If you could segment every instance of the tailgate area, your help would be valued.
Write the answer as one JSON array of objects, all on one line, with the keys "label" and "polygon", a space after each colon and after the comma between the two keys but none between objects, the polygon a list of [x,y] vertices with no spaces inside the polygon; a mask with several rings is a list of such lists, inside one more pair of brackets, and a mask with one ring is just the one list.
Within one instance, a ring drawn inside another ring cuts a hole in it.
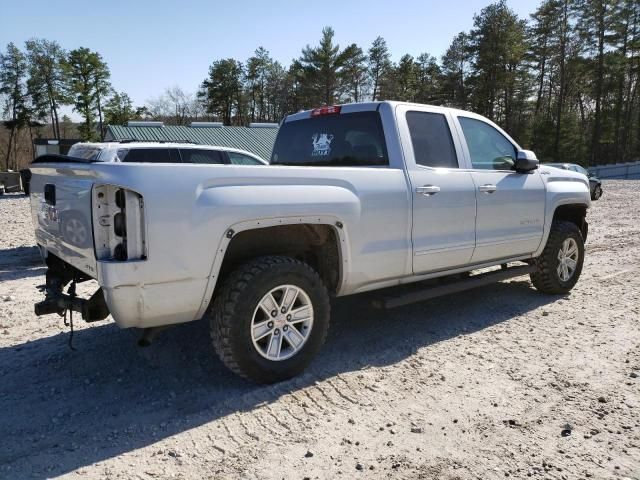
[{"label": "tailgate area", "polygon": [[97,274],[92,227],[92,188],[94,181],[92,176],[86,175],[88,169],[79,167],[35,165],[31,167],[32,173],[30,198],[31,204],[31,212],[35,229],[36,241],[42,249],[53,254],[94,279]]}]

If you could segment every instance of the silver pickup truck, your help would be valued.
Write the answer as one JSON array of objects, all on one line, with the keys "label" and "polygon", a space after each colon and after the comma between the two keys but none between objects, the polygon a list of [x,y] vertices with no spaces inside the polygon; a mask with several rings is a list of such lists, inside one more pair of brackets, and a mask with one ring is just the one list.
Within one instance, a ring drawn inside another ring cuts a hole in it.
[{"label": "silver pickup truck", "polygon": [[[263,383],[288,379],[303,370],[322,346],[329,326],[330,298],[438,278],[395,297],[381,290],[378,305],[391,307],[527,273],[536,289],[549,294],[567,293],[581,276],[587,232],[586,212],[590,202],[588,178],[578,173],[539,166],[534,153],[524,150],[498,126],[477,114],[445,108],[397,102],[375,102],[325,107],[290,115],[282,121],[269,166],[139,163],[102,163],[80,158],[48,156],[38,158],[31,167],[31,206],[37,241],[48,266],[45,299],[36,305],[37,315],[77,311],[88,321],[102,320],[110,314],[120,327],[143,327],[147,344],[156,332],[169,325],[206,318],[210,323],[214,348],[227,366],[236,373]],[[101,287],[88,300],[75,295],[75,283],[95,279]],[[77,242],[63,235],[63,226],[72,221],[90,233]]]}]

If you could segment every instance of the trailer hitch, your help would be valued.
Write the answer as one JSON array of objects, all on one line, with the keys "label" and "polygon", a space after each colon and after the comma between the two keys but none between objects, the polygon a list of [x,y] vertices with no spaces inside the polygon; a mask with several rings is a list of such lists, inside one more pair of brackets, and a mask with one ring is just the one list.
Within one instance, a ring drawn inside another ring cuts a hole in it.
[{"label": "trailer hitch", "polygon": [[75,293],[75,281],[70,286],[67,294],[61,291],[57,291],[50,289],[46,289],[46,294],[44,300],[35,304],[34,308],[36,316],[41,316],[55,313],[61,316],[64,316],[65,311],[80,312],[84,321],[93,322],[103,320],[109,315],[109,310],[104,299],[103,291],[100,287],[89,299],[78,298]]}]

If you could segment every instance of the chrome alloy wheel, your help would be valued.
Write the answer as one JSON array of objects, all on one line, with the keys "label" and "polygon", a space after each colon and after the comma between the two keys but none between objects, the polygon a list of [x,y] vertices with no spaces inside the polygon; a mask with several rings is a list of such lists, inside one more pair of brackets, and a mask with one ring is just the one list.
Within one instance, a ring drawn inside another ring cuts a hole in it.
[{"label": "chrome alloy wheel", "polygon": [[558,253],[558,258],[559,262],[557,268],[557,272],[560,279],[564,282],[570,281],[575,272],[579,257],[579,251],[577,243],[573,238],[566,238],[563,243],[561,248]]},{"label": "chrome alloy wheel", "polygon": [[251,335],[254,346],[260,355],[271,361],[281,361],[290,358],[300,351],[309,337],[313,324],[313,306],[309,297],[305,291],[295,285],[281,285],[268,292],[260,301],[253,314],[251,329]]}]

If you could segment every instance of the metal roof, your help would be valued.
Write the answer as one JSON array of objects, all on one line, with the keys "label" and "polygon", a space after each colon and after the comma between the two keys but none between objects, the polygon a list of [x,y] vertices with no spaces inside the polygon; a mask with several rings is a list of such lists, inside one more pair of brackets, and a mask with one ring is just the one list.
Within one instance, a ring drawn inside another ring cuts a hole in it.
[{"label": "metal roof", "polygon": [[217,127],[208,127],[200,126],[196,128],[185,126],[166,126],[160,127],[108,125],[104,141],[115,141],[128,139],[142,141],[163,141],[167,142],[178,141],[189,141],[197,144],[219,146],[234,148],[251,152],[268,161],[278,132],[278,128],[237,127],[233,126]]}]

